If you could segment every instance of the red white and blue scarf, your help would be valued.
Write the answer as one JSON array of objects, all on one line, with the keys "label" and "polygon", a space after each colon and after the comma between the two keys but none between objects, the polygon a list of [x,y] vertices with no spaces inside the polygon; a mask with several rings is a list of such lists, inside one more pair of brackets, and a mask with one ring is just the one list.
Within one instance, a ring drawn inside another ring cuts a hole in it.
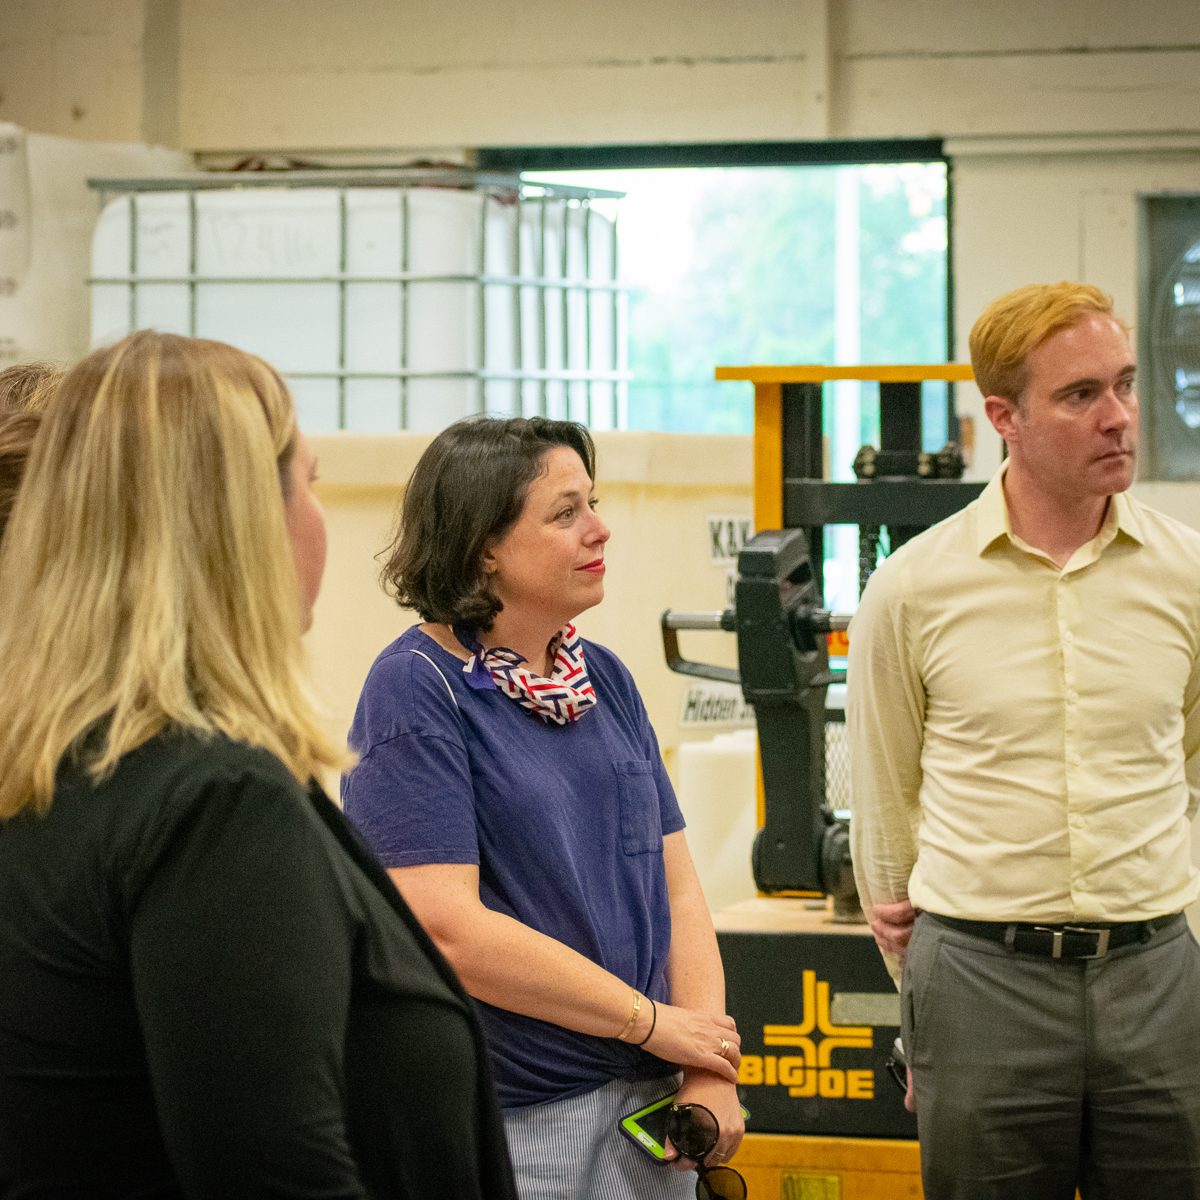
[{"label": "red white and blue scarf", "polygon": [[547,722],[562,726],[578,719],[596,703],[596,695],[586,669],[582,641],[573,624],[567,624],[550,643],[549,649],[553,664],[549,678],[539,675],[521,665],[527,661],[521,654],[507,647],[484,648],[475,634],[456,628],[455,633],[472,655],[463,668],[468,685],[476,690],[499,690],[520,705],[523,709]]}]

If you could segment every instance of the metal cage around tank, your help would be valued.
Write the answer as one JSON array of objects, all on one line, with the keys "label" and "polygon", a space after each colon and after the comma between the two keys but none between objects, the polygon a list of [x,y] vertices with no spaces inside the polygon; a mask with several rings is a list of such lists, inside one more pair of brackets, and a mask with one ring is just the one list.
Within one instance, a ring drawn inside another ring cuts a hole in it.
[{"label": "metal cage around tank", "polygon": [[[462,385],[451,417],[499,410],[507,414],[567,416],[602,428],[624,426],[627,406],[626,289],[620,282],[617,221],[596,209],[597,201],[612,209],[623,192],[522,181],[518,176],[451,167],[352,171],[312,170],[231,171],[148,178],[96,178],[88,183],[100,196],[102,217],[116,200],[127,204],[119,270],[109,246],[108,268],[90,274],[94,315],[101,305],[112,315],[119,294],[125,331],[151,324],[194,336],[206,336],[204,294],[212,288],[321,287],[331,290],[332,360],[316,369],[290,369],[287,362],[277,364],[299,395],[310,384],[327,385],[332,426],[348,428],[353,388],[366,381],[395,383],[395,410],[377,428],[434,427],[416,411],[415,390],[436,380]],[[204,261],[205,206],[217,192],[243,198],[270,189],[292,192],[322,190],[335,209],[333,244],[320,249],[324,269],[283,274],[237,269],[214,273]],[[464,243],[473,241],[473,262],[450,269],[422,269],[414,221],[415,205],[458,193],[478,197],[477,227],[461,231]],[[351,260],[352,204],[368,189],[396,193],[395,258],[369,270]],[[350,354],[357,295],[369,288],[394,289],[396,322],[394,363],[364,367]],[[458,345],[460,361],[422,362],[417,323],[423,298],[448,289],[461,289],[460,323],[473,345]],[[163,234],[146,213],[164,208],[163,196],[170,196],[177,248],[167,268],[151,264],[152,241]],[[157,320],[153,302],[173,287],[171,317]],[[249,328],[237,344],[267,357]],[[497,310],[511,315],[504,330],[496,330]],[[124,332],[110,315],[113,330],[93,328],[100,336]]]}]

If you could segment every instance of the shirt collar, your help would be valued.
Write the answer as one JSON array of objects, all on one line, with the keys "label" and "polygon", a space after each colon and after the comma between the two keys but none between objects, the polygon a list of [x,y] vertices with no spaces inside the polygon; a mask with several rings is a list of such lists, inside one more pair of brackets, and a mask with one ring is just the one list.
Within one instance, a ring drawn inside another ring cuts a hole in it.
[{"label": "shirt collar", "polygon": [[[1003,486],[1003,479],[1009,464],[1005,459],[976,501],[976,550],[981,556],[1000,540],[1013,540]],[[1145,544],[1141,520],[1136,506],[1126,491],[1111,497],[1104,523],[1096,539],[1105,547],[1120,534],[1126,536],[1138,544]]]},{"label": "shirt collar", "polygon": [[1146,543],[1140,514],[1137,507],[1127,491],[1113,496],[1106,525],[1110,522],[1114,523],[1118,532],[1128,537],[1140,545]]},{"label": "shirt collar", "polygon": [[997,541],[1008,538],[1011,532],[1003,489],[1003,478],[1009,463],[1005,459],[976,501],[976,518],[977,552],[981,556]]}]

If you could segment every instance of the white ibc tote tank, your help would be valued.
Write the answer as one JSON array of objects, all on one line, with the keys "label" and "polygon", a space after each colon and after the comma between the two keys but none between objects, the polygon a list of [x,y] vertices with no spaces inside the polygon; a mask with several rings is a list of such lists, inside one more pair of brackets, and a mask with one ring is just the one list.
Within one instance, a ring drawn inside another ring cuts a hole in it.
[{"label": "white ibc tote tank", "polygon": [[93,345],[145,327],[228,341],[267,359],[287,377],[307,429],[434,431],[460,417],[478,412],[569,417],[603,429],[624,425],[626,365],[623,292],[617,280],[616,222],[593,204],[614,202],[620,193],[544,185],[455,170],[443,172],[296,172],[198,175],[175,179],[90,181],[105,199],[94,233],[91,276]]}]

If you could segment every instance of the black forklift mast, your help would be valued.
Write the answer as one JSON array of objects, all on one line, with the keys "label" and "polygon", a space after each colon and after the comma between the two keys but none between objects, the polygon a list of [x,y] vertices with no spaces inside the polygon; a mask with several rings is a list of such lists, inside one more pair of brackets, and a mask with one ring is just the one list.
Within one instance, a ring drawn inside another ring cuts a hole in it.
[{"label": "black forklift mast", "polygon": [[[739,683],[756,716],[763,787],[763,822],[753,849],[753,874],[760,892],[832,896],[839,919],[854,920],[859,911],[850,863],[847,813],[832,811],[826,796],[826,693],[831,682],[826,633],[847,628],[848,617],[831,615],[823,606],[824,527],[849,524],[859,528],[859,590],[875,566],[883,532],[890,552],[977,497],[983,484],[962,482],[963,458],[953,440],[938,452],[922,451],[920,378],[887,379],[887,372],[916,374],[922,368],[879,368],[880,446],[863,446],[854,459],[855,483],[825,481],[821,381],[784,383],[779,388],[782,428],[782,529],[760,531],[739,553],[734,609],[715,615],[663,613],[664,646],[671,669]],[[679,654],[675,629],[722,628],[737,632],[738,672],[687,661]]]},{"label": "black forklift mast", "polygon": [[[829,614],[820,607],[821,595],[813,570],[812,554],[803,529],[761,532],[739,554],[735,598],[739,672],[744,699],[755,709],[767,818],[755,841],[751,863],[756,884],[761,892],[837,893],[839,880],[822,871],[822,849],[830,821],[825,792],[825,702],[830,678],[825,634],[829,629]],[[804,803],[795,803],[797,782],[804,783]],[[771,803],[773,798],[790,797],[790,803]]]}]

